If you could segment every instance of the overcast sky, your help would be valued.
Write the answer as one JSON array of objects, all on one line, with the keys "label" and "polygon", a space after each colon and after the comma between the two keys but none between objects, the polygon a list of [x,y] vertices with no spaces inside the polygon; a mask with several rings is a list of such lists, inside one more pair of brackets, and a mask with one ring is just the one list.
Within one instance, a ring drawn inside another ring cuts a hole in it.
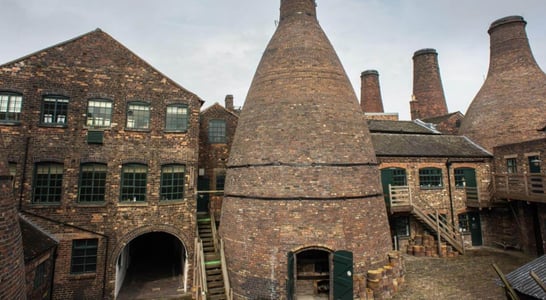
[{"label": "overcast sky", "polygon": [[[217,102],[223,104],[225,94],[234,94],[235,106],[242,106],[259,60],[275,29],[275,22],[279,16],[280,0],[4,0],[0,0],[0,36],[3,40],[0,52],[0,65],[4,63],[100,28],[166,75],[206,101],[205,107]],[[425,48],[437,49],[441,75],[450,112],[459,111],[464,113],[481,86],[486,75],[489,61],[489,37],[486,31],[493,20],[510,15],[522,15],[527,22],[527,32],[535,58],[542,69],[546,68],[546,0],[317,0],[317,14],[320,23],[336,50],[359,98],[360,96],[360,72],[369,69],[378,70],[385,111],[399,113],[401,119],[409,119],[409,103],[412,91],[413,69],[412,56],[415,51]]]}]

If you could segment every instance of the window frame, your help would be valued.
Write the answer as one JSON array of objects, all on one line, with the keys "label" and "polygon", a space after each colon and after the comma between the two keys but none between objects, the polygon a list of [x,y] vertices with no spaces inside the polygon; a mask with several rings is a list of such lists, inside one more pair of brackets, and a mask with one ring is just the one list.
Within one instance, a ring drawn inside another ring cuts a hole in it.
[{"label": "window frame", "polygon": [[[188,132],[190,113],[189,108],[187,104],[183,104],[179,103],[180,104],[172,104],[167,106],[165,110],[165,132]],[[174,113],[169,114],[169,110],[174,108],[185,110],[185,113],[180,114]],[[174,124],[174,127],[169,125]]]},{"label": "window frame", "polygon": [[425,167],[419,169],[419,185],[421,189],[438,189],[443,188],[443,173],[441,168],[433,167]]},{"label": "window frame", "polygon": [[[146,202],[147,190],[147,181],[148,167],[146,164],[134,163],[123,164],[121,171],[120,194],[120,202],[125,203],[130,203],[134,202],[141,203]],[[137,174],[144,174],[143,177],[137,178]],[[136,172],[143,170],[145,172]],[[132,178],[128,178],[130,174]],[[126,172],[130,170],[133,172]]]},{"label": "window frame", "polygon": [[[22,110],[23,104],[23,95],[19,93],[11,92],[0,91],[0,124],[19,124],[21,121]],[[5,100],[6,105],[5,106],[6,111],[2,113],[2,107],[1,103],[3,102],[2,97],[8,97]],[[9,118],[10,114],[15,114],[13,118]],[[10,109],[18,109],[19,111],[15,111],[10,111]],[[19,105],[11,105],[13,101],[14,102]],[[4,118],[1,114],[5,114]],[[17,99],[12,99],[13,98],[19,98]]]},{"label": "window frame", "polygon": [[[57,205],[61,203],[62,199],[64,169],[64,165],[62,163],[52,162],[40,162],[35,164],[34,171],[32,191],[32,204],[49,205]],[[40,167],[47,167],[47,174],[37,173],[40,171]],[[60,173],[51,173],[52,170],[61,171]],[[45,196],[47,200],[36,200]],[[43,189],[47,191],[45,194],[40,190]],[[53,182],[57,185],[52,185]],[[54,175],[57,175],[55,179]]]},{"label": "window frame", "polygon": [[[68,121],[69,105],[70,101],[69,97],[61,95],[45,95],[42,99],[42,104],[41,113],[40,124],[44,126],[49,126],[68,127]],[[51,117],[51,121],[46,121],[46,113],[46,102],[55,102],[53,112],[50,117]],[[59,122],[59,116],[65,116],[62,122]],[[61,105],[60,103],[66,103]],[[63,110],[63,105],[64,107],[64,111]],[[64,115],[62,113],[64,112]]]},{"label": "window frame", "polygon": [[511,157],[505,159],[506,171],[509,174],[517,174],[518,170],[517,165],[517,158],[513,157]]},{"label": "window frame", "polygon": [[[185,187],[186,165],[182,164],[168,164],[161,167],[160,197],[160,201],[178,201],[184,199]],[[175,172],[175,168],[183,168],[182,172]],[[167,170],[171,171],[173,172],[167,172]]]},{"label": "window frame", "polygon": [[[72,247],[70,269],[70,274],[79,274],[96,273],[97,269],[98,261],[98,238],[93,238],[91,239],[78,239],[72,240]],[[75,270],[75,266],[81,266],[83,270],[79,271]],[[83,259],[83,263],[78,263],[74,262],[78,259]],[[77,253],[77,251],[82,251],[82,254]],[[79,245],[77,244],[82,243]]]},{"label": "window frame", "polygon": [[[394,234],[398,237],[402,237],[406,238],[411,236],[411,231],[410,220],[409,216],[397,216],[399,217],[394,217],[391,224]],[[404,230],[403,234],[400,229],[402,229],[402,226]]]},{"label": "window frame", "polygon": [[[137,101],[132,101],[127,104],[126,117],[126,130],[142,131],[146,131],[150,130],[151,116],[151,104],[147,102]],[[145,112],[141,115],[139,114],[135,115],[135,109],[138,107],[145,108],[147,109],[140,109],[136,111]],[[140,123],[144,124],[146,126],[138,125]],[[144,118],[141,121],[140,117]]]},{"label": "window frame", "polygon": [[[110,128],[112,123],[113,107],[113,101],[108,99],[98,98],[92,98],[88,99],[87,103],[86,126],[92,128]],[[104,106],[91,106],[92,102],[103,104],[109,104],[109,108]],[[89,111],[92,107],[97,110],[99,110],[102,112],[97,113]],[[102,117],[102,124],[97,125],[98,121],[96,120]],[[108,114],[108,109],[110,110]],[[104,123],[108,122],[108,124]]]},{"label": "window frame", "polygon": [[[226,136],[227,124],[226,120],[222,119],[211,119],[208,123],[208,142],[211,144],[221,144],[226,143],[227,139]],[[216,125],[221,125],[219,124],[223,125],[220,127]]]},{"label": "window frame", "polygon": [[[107,175],[108,171],[107,164],[99,163],[85,163],[80,165],[80,172],[78,186],[78,203],[86,204],[101,203],[105,203],[106,187],[106,183]],[[85,173],[91,173],[91,178],[85,178]],[[85,180],[91,180],[90,184],[86,184]],[[89,171],[86,171],[87,168],[93,168]],[[99,178],[102,174],[103,178]],[[100,200],[95,200],[97,197]],[[88,199],[92,199],[94,200],[86,200]]]}]

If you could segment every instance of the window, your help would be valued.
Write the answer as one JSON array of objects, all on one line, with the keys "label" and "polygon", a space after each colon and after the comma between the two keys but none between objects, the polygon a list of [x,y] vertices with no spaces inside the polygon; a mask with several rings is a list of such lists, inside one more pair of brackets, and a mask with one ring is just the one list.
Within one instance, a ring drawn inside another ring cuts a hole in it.
[{"label": "window", "polygon": [[35,168],[33,196],[33,203],[45,204],[54,203],[59,203],[61,199],[62,191],[63,165],[56,163],[38,163]]},{"label": "window", "polygon": [[423,188],[433,188],[442,187],[442,173],[441,169],[437,168],[423,168],[419,170],[419,175],[420,187]]},{"label": "window", "polygon": [[92,127],[110,127],[111,123],[112,107],[112,102],[108,100],[97,99],[93,99],[88,101],[87,119],[86,125]]},{"label": "window", "polygon": [[172,105],[167,107],[166,118],[166,131],[178,131],[182,132],[187,130],[188,122],[188,109],[186,105]]},{"label": "window", "polygon": [[128,105],[127,118],[127,128],[132,129],[149,129],[150,113],[150,108],[149,104],[145,103],[131,103]]},{"label": "window", "polygon": [[223,172],[221,173],[216,174],[216,185],[215,189],[219,191],[223,191],[224,190],[225,178],[225,173]]},{"label": "window", "polygon": [[61,125],[65,125],[67,122],[67,118],[68,106],[69,100],[66,98],[53,96],[49,96],[44,98],[43,104],[42,121],[43,124]]},{"label": "window", "polygon": [[226,125],[225,120],[210,120],[209,123],[208,134],[209,142],[212,143],[225,143],[226,141]]},{"label": "window", "polygon": [[146,199],[147,166],[146,165],[134,164],[128,164],[123,166],[122,171],[121,196],[121,201],[130,201],[134,202],[139,201],[145,201]]},{"label": "window", "polygon": [[456,187],[460,188],[465,187],[466,183],[465,174],[464,169],[460,168],[454,170],[455,182]]},{"label": "window", "polygon": [[161,200],[180,200],[184,198],[184,187],[185,165],[167,165],[162,167],[161,180]]},{"label": "window", "polygon": [[541,161],[539,156],[533,155],[535,156],[528,156],[529,173],[531,173],[536,174],[541,172]]},{"label": "window", "polygon": [[91,273],[96,272],[97,260],[98,239],[82,239],[80,240],[73,240],[72,246],[71,269],[71,274]]},{"label": "window", "polygon": [[515,158],[508,158],[507,160],[506,158],[507,173],[517,173],[517,159]]},{"label": "window", "polygon": [[21,109],[22,105],[22,96],[17,94],[9,93],[0,93],[0,122],[16,122],[20,120]]},{"label": "window", "polygon": [[105,190],[106,180],[107,166],[103,164],[83,164],[81,168],[79,188],[79,202],[105,202]]},{"label": "window", "polygon": [[396,186],[404,186],[407,184],[406,181],[406,173],[405,169],[399,168],[394,168],[396,169],[392,169],[392,181],[391,185]]},{"label": "window", "polygon": [[36,267],[34,277],[34,289],[37,289],[41,287],[46,281],[46,265],[47,261],[44,261]]},{"label": "window", "polygon": [[392,227],[394,232],[396,236],[401,237],[405,237],[410,236],[410,228],[409,217],[407,216],[403,216],[399,217],[393,218],[392,223]]},{"label": "window", "polygon": [[469,214],[463,213],[458,215],[459,231],[462,232],[469,232],[470,230],[468,215]]}]

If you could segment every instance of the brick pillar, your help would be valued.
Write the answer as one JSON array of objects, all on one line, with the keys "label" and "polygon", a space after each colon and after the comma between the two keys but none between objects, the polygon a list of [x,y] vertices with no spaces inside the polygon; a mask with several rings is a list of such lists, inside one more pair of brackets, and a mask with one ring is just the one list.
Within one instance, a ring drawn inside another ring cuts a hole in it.
[{"label": "brick pillar", "polygon": [[225,98],[225,108],[228,110],[233,111],[234,109],[234,99],[233,95],[226,95]]},{"label": "brick pillar", "polygon": [[438,61],[437,57],[438,55],[435,49],[422,49],[414,53],[413,60],[414,64],[413,91],[412,101],[410,103],[411,116],[412,120],[417,119],[421,119],[438,116],[447,115],[448,111],[441,79],[440,74]]},{"label": "brick pillar", "polygon": [[360,102],[363,112],[383,113],[384,111],[381,94],[379,80],[379,73],[375,70],[367,70],[361,73],[361,102]]}]

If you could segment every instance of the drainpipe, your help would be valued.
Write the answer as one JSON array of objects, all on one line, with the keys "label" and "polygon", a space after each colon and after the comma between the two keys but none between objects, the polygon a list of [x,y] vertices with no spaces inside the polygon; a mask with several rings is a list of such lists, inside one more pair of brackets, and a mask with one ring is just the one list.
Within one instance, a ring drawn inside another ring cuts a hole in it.
[{"label": "drainpipe", "polygon": [[23,162],[23,171],[19,189],[19,211],[22,211],[22,207],[24,191],[24,184],[26,180],[26,172],[28,159],[28,155],[29,147],[30,137],[27,137],[25,142],[25,146]]},{"label": "drainpipe", "polygon": [[448,193],[450,205],[451,219],[452,225],[455,229],[454,214],[454,210],[452,194],[452,189],[450,175],[450,168],[452,163],[448,159],[446,162],[447,173],[448,185]]},{"label": "drainpipe", "polygon": [[53,295],[54,287],[54,280],[55,268],[57,256],[57,250],[58,246],[56,244],[54,247],[51,263],[51,270],[50,281],[49,294],[49,298],[47,299],[54,299]]}]

